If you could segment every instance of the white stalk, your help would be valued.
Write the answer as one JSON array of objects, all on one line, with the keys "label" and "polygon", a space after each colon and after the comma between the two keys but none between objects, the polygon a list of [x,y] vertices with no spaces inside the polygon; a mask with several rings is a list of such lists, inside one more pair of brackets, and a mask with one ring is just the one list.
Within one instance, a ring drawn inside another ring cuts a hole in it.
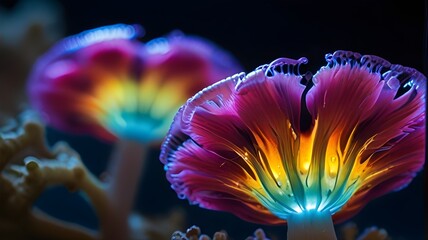
[{"label": "white stalk", "polygon": [[128,219],[133,207],[135,198],[145,159],[149,145],[130,140],[120,140],[117,144],[116,149],[114,150],[110,164],[110,184],[107,190],[108,197],[110,201],[110,216],[106,219],[110,222],[106,224],[106,229],[103,229],[103,239],[108,240],[127,239],[129,235],[129,228]]},{"label": "white stalk", "polygon": [[313,210],[295,214],[291,216],[287,219],[288,225],[287,240],[311,240],[315,239],[320,240],[337,240],[332,220],[331,215],[328,211],[320,212]]}]

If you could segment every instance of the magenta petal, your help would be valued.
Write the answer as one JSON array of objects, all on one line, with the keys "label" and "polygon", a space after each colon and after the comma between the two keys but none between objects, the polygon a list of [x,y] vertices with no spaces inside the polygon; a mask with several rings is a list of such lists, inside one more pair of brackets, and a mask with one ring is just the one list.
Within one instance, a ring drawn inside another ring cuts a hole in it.
[{"label": "magenta petal", "polygon": [[108,41],[102,42],[86,47],[83,51],[79,51],[74,58],[83,66],[91,66],[91,68],[98,69],[109,73],[115,76],[127,76],[136,79],[141,75],[145,50],[142,44],[130,41],[127,39],[116,39]]},{"label": "magenta petal", "polygon": [[190,67],[194,64],[205,65],[209,79],[211,84],[227,77],[231,75],[231,68],[238,72],[242,69],[238,62],[233,58],[231,54],[207,39],[195,36],[186,36],[179,32],[172,32],[169,36],[155,39],[147,43],[147,50],[150,55],[150,61],[148,64],[153,67],[160,66],[168,67],[169,72],[173,73]]},{"label": "magenta petal", "polygon": [[308,93],[306,97],[308,109],[319,125],[315,134],[315,145],[327,148],[327,139],[338,139],[337,154],[339,158],[343,158],[343,165],[353,166],[355,174],[350,173],[349,178],[342,181],[360,181],[360,186],[353,196],[343,208],[334,218],[338,220],[356,213],[369,201],[392,190],[399,189],[406,185],[422,167],[424,163],[425,125],[425,94],[426,78],[413,69],[391,64],[383,59],[373,56],[348,56],[354,53],[340,51],[328,56],[329,65],[321,69],[314,77],[314,86]]},{"label": "magenta petal", "polygon": [[[183,84],[190,86],[187,90],[189,97],[202,89],[235,73],[241,71],[241,67],[232,55],[212,42],[206,39],[194,36],[187,36],[183,34],[175,32],[166,37],[157,38],[147,43],[146,46],[148,55],[146,64],[150,71],[146,74],[150,75],[153,71],[156,75],[160,75],[163,81],[180,81],[187,80]],[[199,80],[204,78],[204,82]]]},{"label": "magenta petal", "polygon": [[376,102],[383,87],[384,83],[380,81],[380,75],[371,73],[363,67],[352,66],[351,64],[338,64],[331,67],[323,67],[313,76],[314,87],[310,89],[306,97],[307,107],[313,118],[318,120],[322,125],[321,130],[330,133],[338,128],[343,128],[344,135],[348,136],[359,121],[363,121],[366,116],[371,113],[375,102]]},{"label": "magenta petal", "polygon": [[192,98],[188,102],[176,115],[168,137],[164,144],[165,146],[161,159],[167,158],[175,150],[185,141],[190,138],[199,145],[212,150],[221,150],[223,153],[232,152],[234,156],[233,149],[238,149],[244,143],[250,143],[240,131],[243,126],[239,119],[234,114],[234,110],[230,107],[235,84],[239,76],[237,76],[219,82],[210,87],[205,89]]},{"label": "magenta petal", "polygon": [[422,131],[426,122],[422,121],[418,125],[419,130],[407,135],[390,147],[374,154],[370,160],[369,167],[373,169],[365,182],[349,201],[334,217],[337,221],[342,221],[356,214],[369,202],[373,199],[392,191],[397,191],[407,186],[415,176],[418,171],[423,167],[425,156],[425,131]]},{"label": "magenta petal", "polygon": [[[268,221],[274,224],[284,223],[283,221],[275,217],[265,208],[253,199],[250,191],[246,188],[245,184],[240,184],[243,179],[250,178],[239,165],[230,160],[213,153],[202,148],[189,139],[183,143],[179,149],[170,156],[178,161],[166,163],[165,167],[168,172],[167,178],[172,184],[172,188],[176,191],[180,198],[188,197],[189,203],[198,204],[202,207],[209,209],[232,212],[242,218],[252,222],[261,222]],[[253,211],[258,211],[260,214],[252,214]]]},{"label": "magenta petal", "polygon": [[[289,127],[289,131],[296,135],[300,130],[301,99],[305,86],[300,84],[302,76],[278,74],[269,77],[265,76],[265,71],[255,71],[252,75],[247,77],[246,82],[242,84],[235,96],[235,111],[243,123],[256,135],[263,136],[267,139],[276,139],[284,133],[276,132],[284,126]],[[284,123],[288,121],[290,126]]]}]

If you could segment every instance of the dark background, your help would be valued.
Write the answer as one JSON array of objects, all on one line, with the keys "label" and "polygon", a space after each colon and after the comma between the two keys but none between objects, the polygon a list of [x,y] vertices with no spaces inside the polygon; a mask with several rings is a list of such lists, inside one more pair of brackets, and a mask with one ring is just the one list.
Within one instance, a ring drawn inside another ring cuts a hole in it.
[{"label": "dark background", "polygon": [[[69,35],[100,26],[118,23],[139,23],[146,29],[146,35],[142,38],[144,42],[166,34],[173,30],[178,29],[188,34],[196,34],[210,39],[231,52],[242,64],[247,72],[279,57],[299,58],[305,55],[309,60],[308,69],[314,72],[325,64],[324,55],[340,49],[381,56],[391,62],[413,67],[426,74],[427,69],[426,36],[426,2],[417,0],[397,1],[384,0],[340,1],[277,0],[257,1],[194,1],[134,1],[128,0],[116,1],[64,0],[58,2],[62,5],[65,19],[65,33]],[[195,224],[201,227],[203,232],[212,236],[214,231],[224,229],[235,239],[243,239],[260,226],[247,223],[227,213],[221,213],[198,208],[178,199],[165,178],[162,164],[157,160],[158,152],[154,150],[141,184],[141,191],[137,203],[138,209],[145,214],[154,214],[165,213],[174,206],[183,206],[188,212],[188,226]],[[362,212],[352,219],[361,228],[375,225],[384,228],[396,239],[424,239],[424,195],[425,189],[422,171],[407,188],[398,192],[389,194],[371,202]],[[63,189],[54,189],[39,200],[38,205],[55,215],[71,220],[81,222],[91,227],[96,227],[96,218],[86,204],[75,194],[69,194]],[[94,173],[100,173],[105,166],[111,146],[91,138],[71,136],[50,129],[48,137],[50,141],[67,140],[82,156]],[[284,238],[286,233],[285,227],[271,227],[261,226],[266,230]],[[11,6],[17,1],[1,1],[4,5]],[[49,193],[56,198],[51,199]],[[75,201],[80,201],[77,207]]]}]

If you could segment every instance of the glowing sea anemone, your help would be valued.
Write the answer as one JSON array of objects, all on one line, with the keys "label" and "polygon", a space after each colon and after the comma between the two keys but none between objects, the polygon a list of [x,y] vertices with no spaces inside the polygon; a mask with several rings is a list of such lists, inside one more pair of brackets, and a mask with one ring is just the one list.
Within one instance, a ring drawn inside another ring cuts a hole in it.
[{"label": "glowing sea anemone", "polygon": [[312,78],[313,84],[303,85],[303,80],[312,76],[299,74],[299,66],[307,62],[305,58],[297,60],[281,58],[246,75],[242,73],[235,75],[204,89],[188,101],[178,112],[166,140],[163,144],[160,160],[164,163],[167,177],[178,196],[204,208],[230,212],[250,222],[269,224],[280,224],[288,222],[288,239],[335,239],[332,219],[339,221],[344,220],[355,214],[372,199],[407,185],[423,165],[425,149],[425,106],[426,78],[414,69],[390,63],[382,58],[345,51],[326,55],[327,65],[321,68]]},{"label": "glowing sea anemone", "polygon": [[92,135],[104,140],[117,140],[108,171],[111,179],[108,186],[109,202],[111,211],[106,218],[108,227],[103,235],[109,239],[125,239],[129,236],[127,220],[132,207],[135,194],[143,166],[144,158],[150,143],[160,143],[167,132],[177,110],[189,97],[201,89],[240,70],[239,66],[229,54],[205,39],[175,33],[169,36],[153,40],[145,45],[136,39],[142,34],[142,28],[137,26],[118,24],[86,31],[62,40],[38,61],[31,76],[28,88],[31,103],[41,114],[43,119],[52,126],[65,131]]},{"label": "glowing sea anemone", "polygon": [[74,133],[82,133],[94,135],[102,139],[111,140],[118,138],[134,139],[143,142],[160,141],[165,135],[178,108],[192,95],[201,89],[241,69],[235,60],[224,51],[212,43],[200,38],[176,34],[153,40],[145,45],[136,39],[144,33],[140,26],[119,24],[86,31],[61,41],[39,60],[32,73],[28,89],[32,105],[41,112],[49,124],[57,128]]}]

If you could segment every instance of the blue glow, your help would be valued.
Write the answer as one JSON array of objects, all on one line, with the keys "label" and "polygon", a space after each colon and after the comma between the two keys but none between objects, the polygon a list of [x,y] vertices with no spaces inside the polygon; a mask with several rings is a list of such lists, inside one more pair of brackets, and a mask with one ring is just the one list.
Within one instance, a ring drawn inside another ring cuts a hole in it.
[{"label": "blue glow", "polygon": [[90,45],[96,43],[109,40],[120,39],[132,39],[144,35],[144,31],[142,27],[138,25],[114,24],[116,25],[104,26],[96,29],[88,30],[74,36],[67,38],[63,41],[63,46],[66,50],[71,51],[79,49]]},{"label": "blue glow", "polygon": [[163,54],[167,53],[170,49],[170,46],[167,38],[162,37],[160,38],[154,39],[150,41],[146,44],[147,51],[151,54]]}]

